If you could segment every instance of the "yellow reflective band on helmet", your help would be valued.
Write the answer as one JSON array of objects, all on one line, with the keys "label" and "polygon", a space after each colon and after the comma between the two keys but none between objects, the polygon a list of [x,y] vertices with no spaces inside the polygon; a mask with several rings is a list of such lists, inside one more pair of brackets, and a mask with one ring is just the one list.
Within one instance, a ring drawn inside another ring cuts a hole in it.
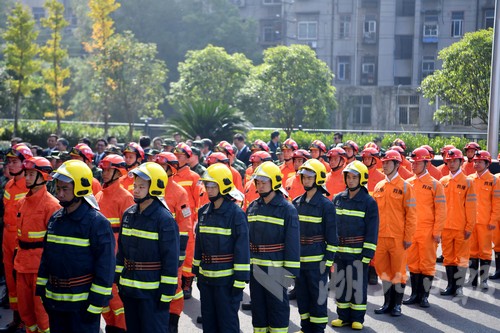
[{"label": "yellow reflective band on helmet", "polygon": [[182,299],[184,297],[184,293],[182,289],[179,292],[174,295],[173,299],[176,300]]},{"label": "yellow reflective band on helmet", "polygon": [[199,273],[204,276],[207,277],[216,278],[221,277],[225,277],[233,275],[234,271],[233,269],[220,270],[218,271],[204,270],[204,269],[200,267],[199,269]]},{"label": "yellow reflective band on helmet", "polygon": [[47,278],[37,277],[36,284],[37,285],[41,286],[45,286],[48,282],[48,279]]},{"label": "yellow reflective band on helmet", "polygon": [[299,219],[300,222],[315,223],[321,223],[322,221],[322,217],[309,216],[303,215],[298,215]]},{"label": "yellow reflective band on helmet", "polygon": [[234,270],[237,271],[250,271],[250,264],[234,264]]},{"label": "yellow reflective band on helmet", "polygon": [[245,283],[246,282],[242,281],[235,280],[233,284],[233,287],[240,288],[242,289],[245,288]]},{"label": "yellow reflective band on helmet", "polygon": [[127,279],[123,277],[120,277],[119,282],[120,285],[139,289],[145,289],[149,290],[158,289],[160,284],[160,281],[146,282],[135,280]]},{"label": "yellow reflective band on helmet", "polygon": [[123,271],[124,267],[125,266],[117,265],[116,264],[115,273],[121,273]]},{"label": "yellow reflective band on helmet", "polygon": [[284,261],[284,266],[290,268],[300,268],[300,262],[298,261]]},{"label": "yellow reflective band on helmet", "polygon": [[284,225],[284,219],[276,218],[270,216],[256,215],[251,215],[253,216],[248,216],[248,222],[260,222],[274,224],[282,226]]},{"label": "yellow reflective band on helmet", "polygon": [[177,276],[171,277],[173,276],[163,276],[162,274],[161,279],[160,283],[169,284],[177,285]]},{"label": "yellow reflective band on helmet", "polygon": [[157,240],[160,238],[159,237],[158,233],[141,230],[130,228],[122,228],[122,235],[127,236],[137,237],[140,238],[152,240]]},{"label": "yellow reflective band on helmet", "polygon": [[17,201],[25,197],[28,192],[24,192],[26,193],[20,193],[16,195],[15,196],[14,200]]},{"label": "yellow reflective band on helmet", "polygon": [[331,245],[327,245],[326,250],[332,252],[334,252],[338,251],[338,247],[336,246]]},{"label": "yellow reflective band on helmet", "polygon": [[87,311],[95,314],[101,314],[103,309],[103,307],[98,307],[91,304],[90,304],[87,309]]},{"label": "yellow reflective band on helmet", "polygon": [[107,288],[93,283],[91,286],[90,291],[107,296],[110,295],[111,295],[112,289],[111,287]]},{"label": "yellow reflective band on helmet", "polygon": [[376,246],[378,245],[371,243],[366,242],[363,244],[363,248],[370,249],[374,251],[376,250]]},{"label": "yellow reflective band on helmet", "polygon": [[187,186],[191,186],[193,185],[193,181],[180,181],[176,183],[184,187]]},{"label": "yellow reflective band on helmet", "polygon": [[254,327],[253,330],[254,333],[267,333],[267,327]]},{"label": "yellow reflective band on helmet", "polygon": [[90,243],[89,239],[76,238],[74,237],[60,236],[52,234],[48,234],[47,238],[47,242],[49,242],[59,244],[70,245],[84,247],[89,247]]},{"label": "yellow reflective band on helmet", "polygon": [[336,211],[337,215],[341,215],[358,217],[363,218],[365,217],[365,213],[364,211],[360,211],[343,209],[337,209]]},{"label": "yellow reflective band on helmet", "polygon": [[28,232],[28,238],[43,238],[45,236],[46,232],[46,230],[42,230],[44,231],[32,231]]},{"label": "yellow reflective band on helmet", "polygon": [[272,333],[288,333],[288,327],[277,328],[269,327],[269,332]]},{"label": "yellow reflective band on helmet", "polygon": [[75,302],[84,301],[88,299],[89,292],[85,292],[87,293],[71,294],[55,293],[51,291],[46,289],[46,297],[57,301]]},{"label": "yellow reflective band on helmet", "polygon": [[322,324],[328,323],[328,317],[315,317],[311,316],[310,319],[310,321],[311,323]]},{"label": "yellow reflective band on helmet", "polygon": [[361,254],[362,252],[362,248],[358,248],[344,247],[338,247],[338,251],[337,252],[345,253],[356,254]]},{"label": "yellow reflective band on helmet", "polygon": [[210,234],[214,234],[230,236],[232,232],[232,230],[227,228],[212,227],[204,226],[200,226],[199,229],[200,233]]},{"label": "yellow reflective band on helmet", "polygon": [[194,259],[193,260],[192,265],[195,266],[199,266],[201,262],[200,260]]},{"label": "yellow reflective band on helmet", "polygon": [[301,256],[300,258],[300,262],[315,262],[322,261],[324,256],[322,253],[321,255],[311,256]]},{"label": "yellow reflective band on helmet", "polygon": [[174,296],[169,296],[162,294],[160,300],[162,302],[171,302],[174,298]]},{"label": "yellow reflective band on helmet", "polygon": [[112,226],[119,226],[120,224],[120,218],[108,218],[109,221]]},{"label": "yellow reflective band on helmet", "polygon": [[267,260],[255,258],[251,258],[251,264],[254,264],[262,266],[273,267],[283,267],[284,263],[284,261],[279,261]]},{"label": "yellow reflective band on helmet", "polygon": [[350,308],[353,310],[362,311],[366,311],[366,307],[367,308],[366,304],[354,304],[350,303]]},{"label": "yellow reflective band on helmet", "polygon": [[350,303],[346,303],[338,302],[337,300],[337,307],[341,309],[346,309],[350,308]]}]

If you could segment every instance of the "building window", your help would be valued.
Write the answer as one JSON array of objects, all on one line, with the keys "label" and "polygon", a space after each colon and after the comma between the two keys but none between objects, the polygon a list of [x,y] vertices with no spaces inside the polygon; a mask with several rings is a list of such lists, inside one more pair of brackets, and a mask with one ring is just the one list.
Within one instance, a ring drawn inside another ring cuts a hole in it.
[{"label": "building window", "polygon": [[262,0],[263,5],[278,5],[282,3],[282,0]]},{"label": "building window", "polygon": [[425,37],[437,37],[438,35],[438,24],[436,23],[426,23],[424,24],[423,35]]},{"label": "building window", "polygon": [[399,113],[399,124],[407,125],[414,124],[418,124],[419,116],[419,95],[403,95],[401,96],[397,96],[397,101]]},{"label": "building window", "polygon": [[395,52],[395,59],[411,59],[412,57],[413,43],[413,36],[401,35],[396,35]]},{"label": "building window", "polygon": [[435,68],[435,60],[433,56],[424,56],[422,62],[422,79],[423,79],[427,76],[432,74],[434,72]]},{"label": "building window", "polygon": [[463,32],[464,12],[462,11],[458,12],[452,12],[451,34],[451,37],[461,37],[463,36]]},{"label": "building window", "polygon": [[268,44],[272,44],[277,42],[280,41],[281,37],[281,21],[267,21],[262,23],[262,36],[261,34],[262,43]]},{"label": "building window", "polygon": [[34,19],[37,21],[41,20],[40,19],[45,17],[45,9],[42,7],[32,7],[32,11]]},{"label": "building window", "polygon": [[298,22],[298,39],[301,40],[316,40],[317,38],[317,34],[318,22],[316,21],[301,21],[303,22]]},{"label": "building window", "polygon": [[340,38],[342,39],[346,39],[350,37],[351,25],[351,16],[349,15],[343,15],[341,16],[340,17]]},{"label": "building window", "polygon": [[376,84],[376,58],[372,56],[366,56],[362,59],[361,70],[361,85],[372,85]]},{"label": "building window", "polygon": [[485,15],[485,29],[492,28],[494,27],[494,22],[495,10],[493,9],[486,9],[485,12],[484,17]]},{"label": "building window", "polygon": [[376,33],[376,21],[371,19],[366,19],[364,23],[364,33]]},{"label": "building window", "polygon": [[366,16],[365,18],[363,30],[363,42],[365,43],[372,44],[376,43],[377,22],[374,16]]},{"label": "building window", "polygon": [[372,101],[372,97],[368,95],[364,96],[355,96],[355,100],[353,114],[353,124],[371,125],[371,119]]},{"label": "building window", "polygon": [[415,0],[400,0],[396,2],[396,15],[398,16],[402,16],[411,17],[415,15]]},{"label": "building window", "polygon": [[338,59],[338,66],[337,75],[336,77],[338,81],[349,81],[350,79],[351,68],[350,57],[348,56],[339,56]]}]

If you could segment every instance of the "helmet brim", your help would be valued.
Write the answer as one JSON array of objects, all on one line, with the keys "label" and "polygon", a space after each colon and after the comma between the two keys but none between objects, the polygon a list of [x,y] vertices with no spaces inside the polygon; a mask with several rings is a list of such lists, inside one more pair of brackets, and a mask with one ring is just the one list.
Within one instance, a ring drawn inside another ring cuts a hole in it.
[{"label": "helmet brim", "polygon": [[63,182],[69,183],[73,182],[73,179],[63,174],[56,172],[54,172],[49,175],[54,179],[57,179]]},{"label": "helmet brim", "polygon": [[97,210],[100,210],[98,203],[96,199],[93,194],[91,194],[83,197],[91,206]]}]

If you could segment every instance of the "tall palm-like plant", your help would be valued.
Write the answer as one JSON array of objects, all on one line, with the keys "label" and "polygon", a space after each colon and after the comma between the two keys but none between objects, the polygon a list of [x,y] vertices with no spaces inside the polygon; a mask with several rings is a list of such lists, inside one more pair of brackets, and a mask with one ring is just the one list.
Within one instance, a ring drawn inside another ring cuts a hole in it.
[{"label": "tall palm-like plant", "polygon": [[242,112],[236,108],[220,102],[209,102],[186,100],[179,103],[178,112],[178,116],[174,118],[170,121],[168,133],[178,132],[187,138],[194,138],[197,134],[204,138],[209,138],[215,142],[223,140],[230,140],[235,133],[248,131],[252,125],[245,118]]}]

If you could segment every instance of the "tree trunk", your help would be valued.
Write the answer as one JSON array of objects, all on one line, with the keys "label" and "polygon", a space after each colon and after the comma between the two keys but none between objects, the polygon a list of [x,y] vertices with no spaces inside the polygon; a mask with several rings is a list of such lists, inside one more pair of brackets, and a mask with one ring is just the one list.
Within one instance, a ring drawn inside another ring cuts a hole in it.
[{"label": "tree trunk", "polygon": [[21,98],[20,93],[20,89],[19,87],[18,91],[15,96],[15,101],[14,120],[14,124],[13,137],[19,136],[18,135],[19,131],[18,126],[19,118],[20,100]]},{"label": "tree trunk", "polygon": [[128,138],[128,142],[131,142],[133,139],[133,122],[129,122],[129,129]]}]

